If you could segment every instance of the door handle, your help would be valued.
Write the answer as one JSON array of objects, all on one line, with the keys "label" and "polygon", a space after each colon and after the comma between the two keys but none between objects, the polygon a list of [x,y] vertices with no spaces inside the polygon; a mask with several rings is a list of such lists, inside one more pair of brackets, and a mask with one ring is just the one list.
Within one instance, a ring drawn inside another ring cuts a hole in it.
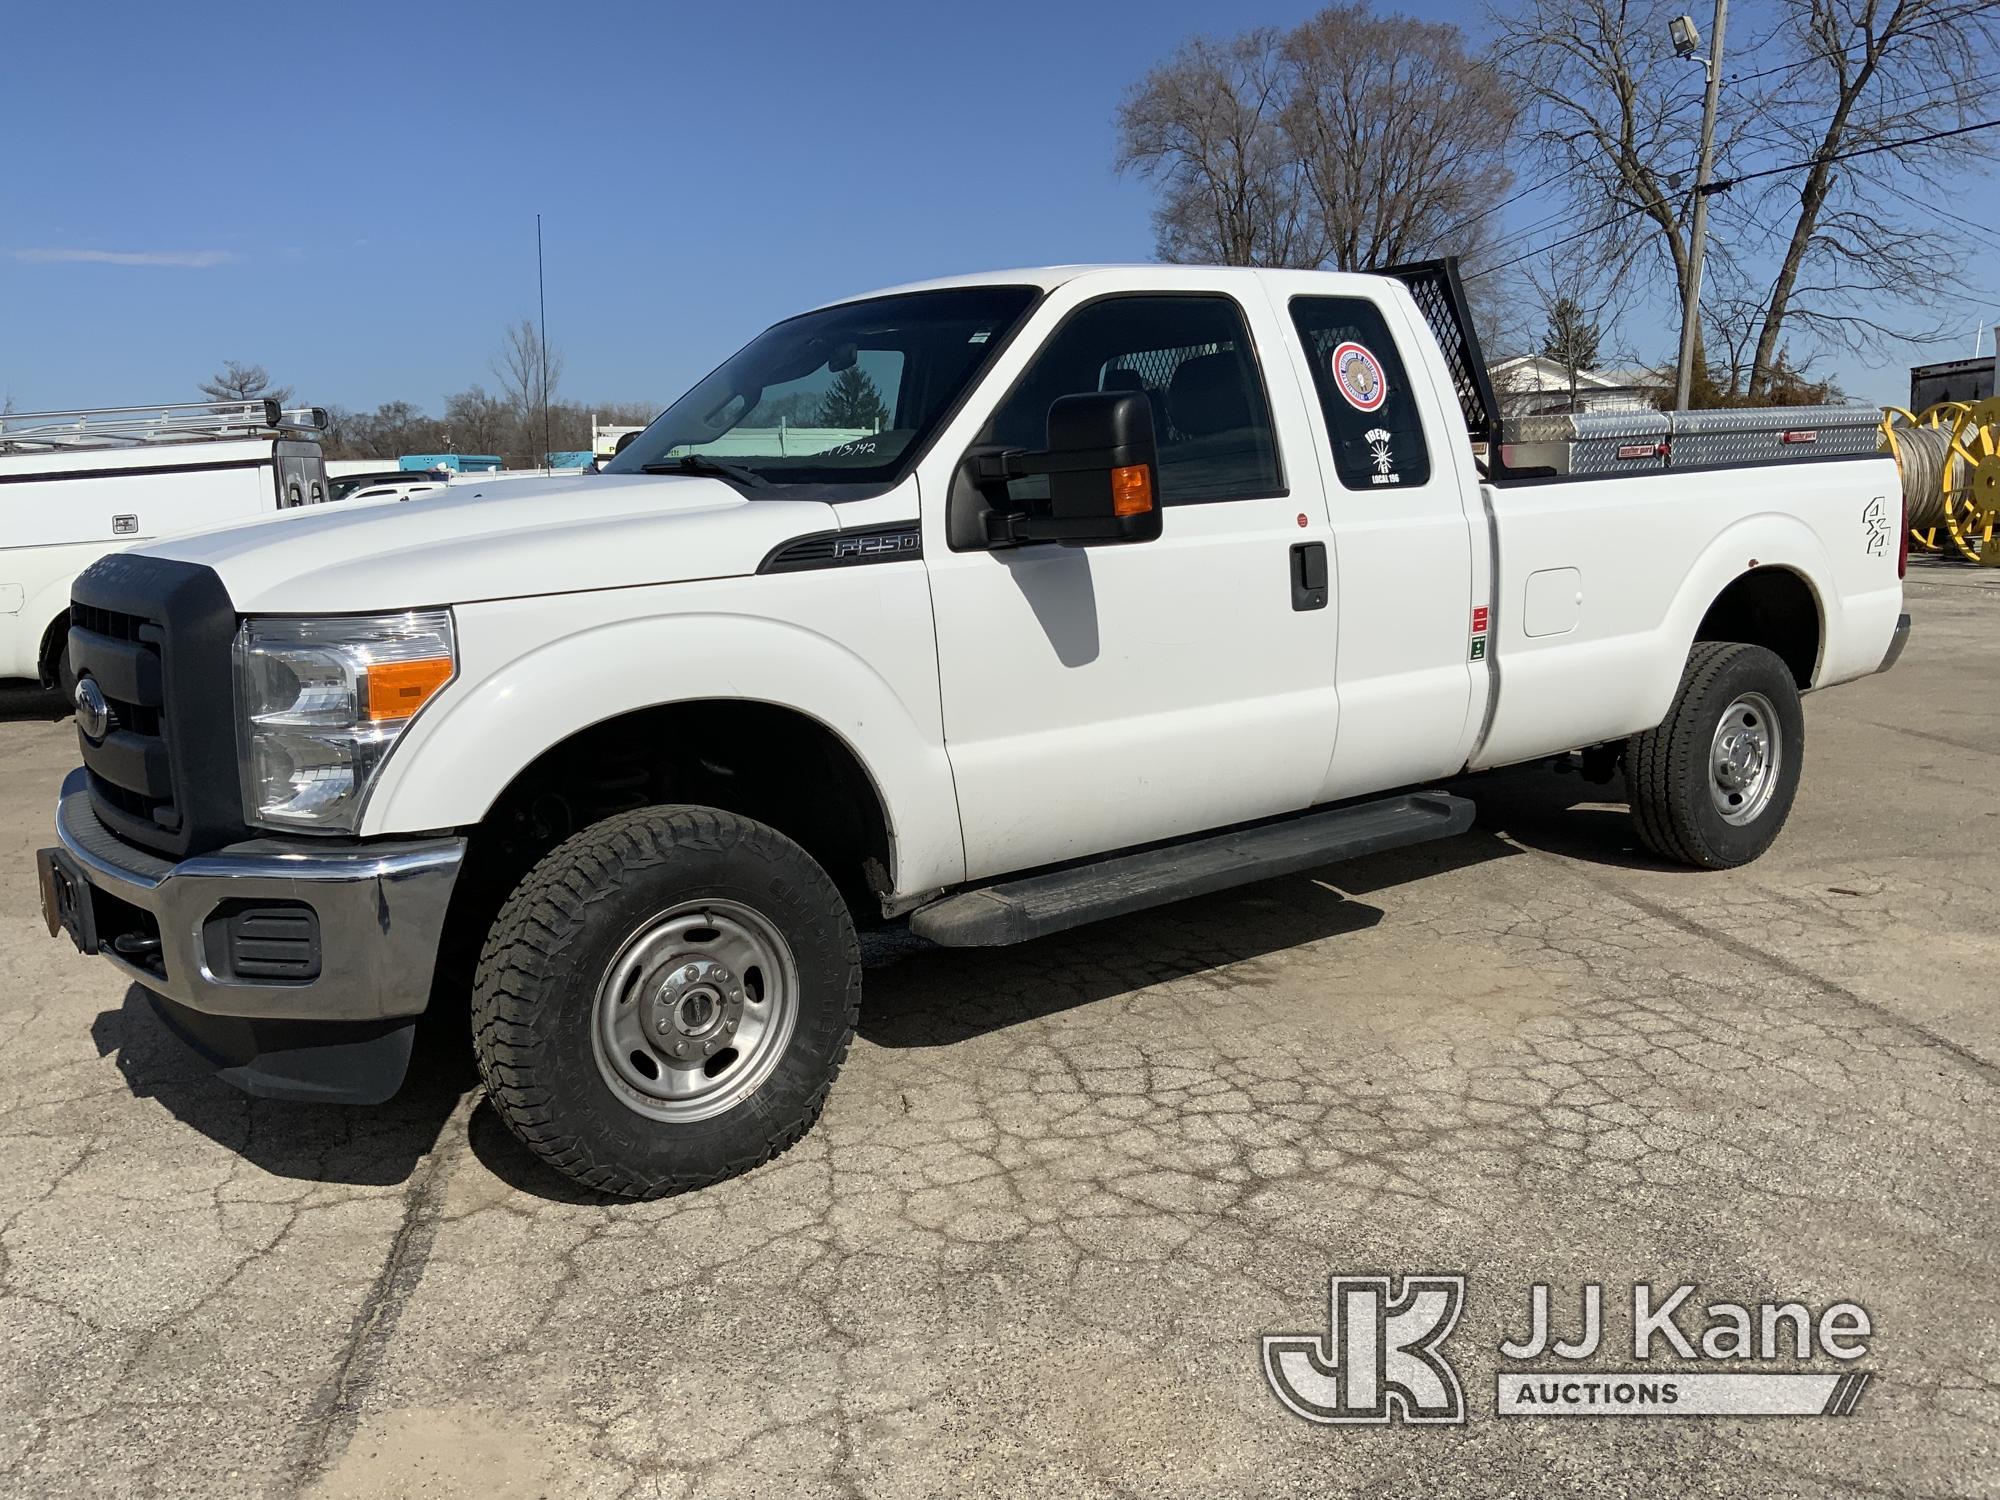
[{"label": "door handle", "polygon": [[1290,550],[1290,568],[1293,610],[1298,611],[1323,609],[1328,601],[1328,573],[1326,544],[1322,542],[1294,543]]}]

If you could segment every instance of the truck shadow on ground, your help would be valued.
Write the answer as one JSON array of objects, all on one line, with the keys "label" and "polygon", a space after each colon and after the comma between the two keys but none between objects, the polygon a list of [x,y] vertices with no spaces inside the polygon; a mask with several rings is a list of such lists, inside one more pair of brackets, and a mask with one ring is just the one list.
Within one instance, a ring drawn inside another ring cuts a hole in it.
[{"label": "truck shadow on ground", "polygon": [[[1475,774],[1446,783],[1443,788],[1474,801],[1479,812],[1469,838],[1557,855],[1600,866],[1656,872],[1696,874],[1691,868],[1657,859],[1638,842],[1622,773],[1603,784],[1591,783],[1575,772],[1552,773],[1543,764]],[[1345,889],[1362,889],[1343,880]]]},{"label": "truck shadow on ground", "polygon": [[0,722],[55,722],[68,717],[72,706],[59,691],[36,687],[9,686],[0,688]]},{"label": "truck shadow on ground", "polygon": [[1447,788],[1479,804],[1475,827],[1465,836],[1330,865],[1323,870],[1267,881],[1119,918],[1008,949],[944,949],[895,929],[863,939],[869,968],[858,1035],[885,1048],[944,1046],[1122,994],[1373,926],[1385,912],[1363,898],[1454,870],[1539,851],[1618,868],[1672,870],[1639,847],[1619,781],[1600,786],[1538,766],[1463,778]]},{"label": "truck shadow on ground", "polygon": [[113,1055],[125,1084],[136,1098],[154,1100],[177,1120],[273,1176],[365,1186],[388,1186],[404,1182],[433,1147],[460,1097],[477,1082],[464,1018],[421,1025],[407,1080],[394,1099],[376,1108],[254,1099],[214,1077],[199,1057],[179,1041],[157,1017],[143,989],[133,985],[117,1009],[100,1012],[90,1028],[100,1056]]},{"label": "truck shadow on ground", "polygon": [[[1536,768],[1466,778],[1451,787],[1480,804],[1476,827],[1462,838],[1398,850],[1162,907],[1011,948],[944,950],[895,927],[863,937],[867,978],[858,1035],[876,1046],[899,1049],[943,1047],[1157,985],[1371,927],[1384,918],[1384,907],[1366,899],[1441,874],[1538,851],[1620,868],[1670,869],[1639,850],[1617,782],[1603,787]],[[217,1080],[165,1029],[136,985],[118,1008],[99,1014],[92,1029],[101,1055],[112,1055],[134,1096],[155,1100],[178,1120],[274,1175],[364,1185],[404,1182],[429,1152],[465,1092],[478,1087],[463,1007],[434,1006],[421,1029],[408,1080],[394,1100],[374,1108],[253,1100]],[[469,1146],[481,1166],[509,1186],[544,1200],[581,1205],[617,1202],[565,1180],[526,1151],[482,1098],[469,1115]]]}]

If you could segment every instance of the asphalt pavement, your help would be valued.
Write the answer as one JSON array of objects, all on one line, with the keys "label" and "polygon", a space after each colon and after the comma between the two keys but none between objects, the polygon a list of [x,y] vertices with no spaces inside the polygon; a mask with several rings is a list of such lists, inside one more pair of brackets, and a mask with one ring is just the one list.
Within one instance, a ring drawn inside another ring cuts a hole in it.
[{"label": "asphalt pavement", "polygon": [[[208,1078],[111,968],[45,936],[30,865],[76,747],[61,705],[40,694],[0,698],[0,1491],[17,1496],[1234,1496],[1982,1496],[2000,1491],[2000,1223],[1992,1168],[2000,1132],[2000,571],[1918,563],[1908,586],[1916,635],[1895,671],[1808,699],[1806,779],[1789,829],[1762,862],[1724,875],[1666,869],[1636,850],[1617,785],[1526,769],[1463,782],[1482,810],[1474,834],[989,953],[874,939],[859,1037],[821,1125],[775,1165],[700,1193],[642,1206],[594,1200],[533,1162],[483,1103],[460,1038],[432,1036],[403,1095],[376,1110],[251,1101]],[[1630,1364],[1630,1287],[1697,1285],[1692,1301],[1858,1303],[1869,1313],[1866,1396],[1849,1417],[1498,1417],[1499,1340],[1521,1334],[1536,1281],[1567,1327],[1586,1282],[1604,1287],[1607,1367]],[[1262,1334],[1326,1331],[1330,1274],[1463,1274],[1465,1310],[1444,1345],[1467,1396],[1463,1424],[1315,1425],[1280,1407],[1261,1371]]]}]

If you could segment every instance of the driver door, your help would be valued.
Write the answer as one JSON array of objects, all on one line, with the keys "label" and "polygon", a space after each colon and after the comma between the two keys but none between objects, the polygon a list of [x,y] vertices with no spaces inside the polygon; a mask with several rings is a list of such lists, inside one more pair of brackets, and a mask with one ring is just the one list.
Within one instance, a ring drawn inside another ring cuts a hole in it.
[{"label": "driver door", "polygon": [[[1154,542],[1091,546],[1032,545],[993,551],[947,523],[946,511],[969,500],[960,475],[945,506],[927,483],[925,549],[931,578],[946,746],[958,796],[969,878],[974,880],[1299,809],[1311,803],[1325,776],[1337,722],[1334,609],[1297,603],[1297,550],[1329,539],[1316,465],[1287,476],[1281,454],[1312,452],[1305,405],[1284,361],[1268,382],[1260,354],[1285,347],[1267,302],[1241,300],[1190,272],[1161,274],[1161,292],[1088,297],[1089,277],[1064,285],[1036,315],[1039,344],[969,446],[1044,447],[1049,404],[1076,391],[1142,390],[1154,409],[1164,533]],[[1043,479],[1013,481],[1020,499]]]}]

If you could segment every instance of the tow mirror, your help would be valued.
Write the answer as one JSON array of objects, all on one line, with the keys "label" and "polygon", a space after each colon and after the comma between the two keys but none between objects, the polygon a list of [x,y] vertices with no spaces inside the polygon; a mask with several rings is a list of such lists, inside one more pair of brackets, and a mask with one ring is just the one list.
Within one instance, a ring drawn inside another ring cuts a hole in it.
[{"label": "tow mirror", "polygon": [[1059,398],[1049,408],[1045,451],[1014,450],[977,455],[976,476],[982,486],[1001,486],[1009,479],[1046,474],[1050,492],[1046,502],[1030,502],[1027,509],[1009,509],[1005,502],[986,514],[984,524],[988,545],[998,547],[1050,541],[1079,545],[1151,541],[1161,535],[1156,441],[1151,403],[1142,392],[1086,392]]}]

